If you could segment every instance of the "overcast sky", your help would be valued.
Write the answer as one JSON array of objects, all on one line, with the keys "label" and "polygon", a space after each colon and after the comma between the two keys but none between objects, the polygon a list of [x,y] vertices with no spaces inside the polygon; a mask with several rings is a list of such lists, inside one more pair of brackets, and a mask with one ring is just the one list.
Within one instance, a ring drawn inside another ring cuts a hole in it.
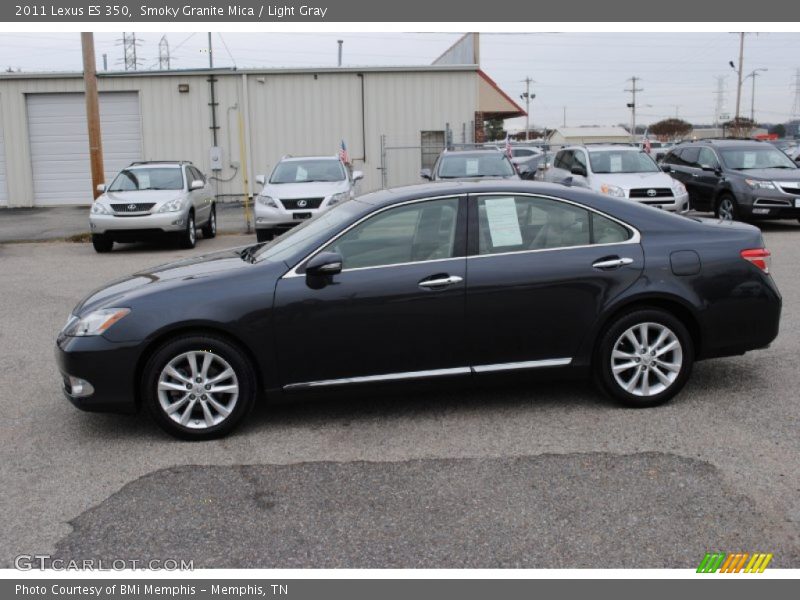
[{"label": "overcast sky", "polygon": [[[567,125],[610,125],[630,122],[629,101],[630,76],[639,76],[639,124],[677,115],[692,122],[712,122],[716,105],[717,77],[724,76],[725,112],[735,113],[736,75],[727,62],[738,58],[738,34],[726,33],[688,34],[560,33],[508,34],[492,33],[481,35],[481,61],[483,69],[513,98],[518,99],[528,75],[535,81],[531,91],[537,95],[531,107],[533,125],[561,126],[565,106]],[[344,65],[428,65],[461,36],[454,33],[227,33],[213,35],[215,66],[260,67],[336,66],[337,39],[344,39]],[[756,120],[780,123],[792,117],[796,74],[800,66],[800,33],[764,33],[746,35],[744,73],[766,67],[756,80]],[[79,33],[1,33],[0,38],[0,66],[27,71],[78,71],[81,67]],[[208,65],[207,33],[167,33],[173,68],[203,67]],[[96,33],[98,67],[102,69],[102,54],[107,54],[109,69],[123,69],[121,34]],[[158,69],[158,42],[163,34],[137,33],[140,69]],[[750,116],[751,80],[747,80],[742,90],[742,116]],[[524,118],[507,122],[510,129],[524,128]]]}]

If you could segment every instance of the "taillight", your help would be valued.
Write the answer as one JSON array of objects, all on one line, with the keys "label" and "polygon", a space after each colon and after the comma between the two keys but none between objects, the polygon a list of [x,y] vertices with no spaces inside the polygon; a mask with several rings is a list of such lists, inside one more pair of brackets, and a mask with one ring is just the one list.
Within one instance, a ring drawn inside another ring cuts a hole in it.
[{"label": "taillight", "polygon": [[765,273],[769,274],[769,267],[771,259],[771,252],[765,248],[759,248],[757,249],[750,249],[742,250],[740,254],[742,258],[750,262]]}]

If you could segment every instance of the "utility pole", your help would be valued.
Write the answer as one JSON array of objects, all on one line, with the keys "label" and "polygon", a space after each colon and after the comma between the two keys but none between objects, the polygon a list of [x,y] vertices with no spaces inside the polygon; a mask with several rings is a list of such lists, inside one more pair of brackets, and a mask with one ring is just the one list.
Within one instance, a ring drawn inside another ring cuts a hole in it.
[{"label": "utility pole", "polygon": [[791,114],[794,119],[800,118],[800,68],[798,68],[795,73],[794,94],[794,100]]},{"label": "utility pole", "polygon": [[159,66],[159,70],[170,70],[171,65],[171,61],[169,45],[167,38],[165,33],[162,37],[159,42],[159,60],[158,58]]},{"label": "utility pole", "polygon": [[343,40],[339,39],[341,40],[337,40],[338,50],[338,62],[337,60],[338,67],[342,67],[342,60],[343,44]]},{"label": "utility pole", "polygon": [[210,85],[210,100],[209,104],[211,111],[211,128],[212,132],[213,146],[217,148],[217,131],[219,128],[217,124],[216,113],[216,108],[218,104],[216,100],[216,95],[215,84],[217,80],[214,76],[213,69],[213,57],[212,34],[210,31],[208,34],[208,44],[209,68],[211,71],[209,75],[208,81]]},{"label": "utility pole", "polygon": [[105,182],[99,109],[96,66],[93,33],[81,33],[81,39],[84,83],[89,145],[90,163],[93,196],[94,200],[102,193],[96,188]]},{"label": "utility pole", "polygon": [[740,117],[741,95],[743,79],[742,80],[743,72],[744,39],[745,33],[741,31],[740,37],[738,69],[731,60],[729,64],[737,73],[738,80],[737,87],[735,121],[738,123]]},{"label": "utility pole", "polygon": [[103,70],[106,71],[108,70],[107,59],[107,54],[105,53],[102,54],[103,66]]},{"label": "utility pole", "polygon": [[641,79],[633,75],[629,80],[631,83],[631,88],[623,90],[632,93],[632,102],[627,104],[627,107],[631,109],[631,138],[634,142],[636,138],[636,93],[643,91],[643,88],[637,88],[637,81],[641,81]]},{"label": "utility pole", "polygon": [[526,105],[526,125],[525,140],[528,141],[529,140],[530,124],[530,102],[535,98],[535,94],[532,95],[530,92],[530,84],[535,82],[528,76],[523,80],[526,85],[526,91],[519,97],[524,100]]}]

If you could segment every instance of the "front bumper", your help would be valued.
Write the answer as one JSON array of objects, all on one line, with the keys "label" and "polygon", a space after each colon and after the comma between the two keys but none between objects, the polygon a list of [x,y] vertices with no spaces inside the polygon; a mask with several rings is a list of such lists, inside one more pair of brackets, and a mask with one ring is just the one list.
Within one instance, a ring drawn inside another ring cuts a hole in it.
[{"label": "front bumper", "polygon": [[748,192],[741,197],[740,211],[745,217],[756,219],[789,219],[800,218],[800,193],[796,196],[779,191],[761,189]]},{"label": "front bumper", "polygon": [[[67,399],[79,409],[92,412],[134,413],[137,409],[136,392],[138,385],[136,378],[136,370],[140,354],[138,349],[139,343],[116,343],[108,341],[102,336],[74,337],[59,335],[56,342],[55,356],[58,367],[62,375],[62,391]],[[80,389],[73,386],[76,378],[90,384]]]},{"label": "front bumper", "polygon": [[187,211],[182,211],[177,212],[145,214],[146,215],[130,216],[102,215],[90,214],[90,229],[92,234],[106,234],[123,236],[137,232],[166,233],[183,231],[186,226]]},{"label": "front bumper", "polygon": [[255,229],[278,228],[289,228],[297,225],[326,211],[328,207],[324,205],[316,209],[305,209],[289,210],[282,208],[267,207],[256,203],[255,214]]}]

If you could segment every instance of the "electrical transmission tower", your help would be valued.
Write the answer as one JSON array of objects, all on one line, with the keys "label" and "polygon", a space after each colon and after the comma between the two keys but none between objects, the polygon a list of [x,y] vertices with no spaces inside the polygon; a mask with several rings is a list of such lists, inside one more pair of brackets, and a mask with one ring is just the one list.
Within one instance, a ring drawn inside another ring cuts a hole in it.
[{"label": "electrical transmission tower", "polygon": [[791,113],[793,119],[797,119],[800,118],[800,69],[796,69],[795,79],[794,86],[794,98],[793,105]]},{"label": "electrical transmission tower", "polygon": [[714,121],[715,125],[718,125],[722,119],[722,115],[725,109],[725,95],[726,91],[725,88],[726,76],[716,76],[717,88],[715,93],[716,101],[714,115]]},{"label": "electrical transmission tower", "polygon": [[123,46],[124,56],[124,70],[137,70],[140,61],[137,57],[137,48],[141,42],[136,39],[135,33],[123,33],[123,37],[122,40],[118,40],[118,45],[120,41]]},{"label": "electrical transmission tower", "polygon": [[158,48],[159,50],[159,70],[170,70],[170,53],[169,44],[166,35],[165,35],[160,39]]}]

